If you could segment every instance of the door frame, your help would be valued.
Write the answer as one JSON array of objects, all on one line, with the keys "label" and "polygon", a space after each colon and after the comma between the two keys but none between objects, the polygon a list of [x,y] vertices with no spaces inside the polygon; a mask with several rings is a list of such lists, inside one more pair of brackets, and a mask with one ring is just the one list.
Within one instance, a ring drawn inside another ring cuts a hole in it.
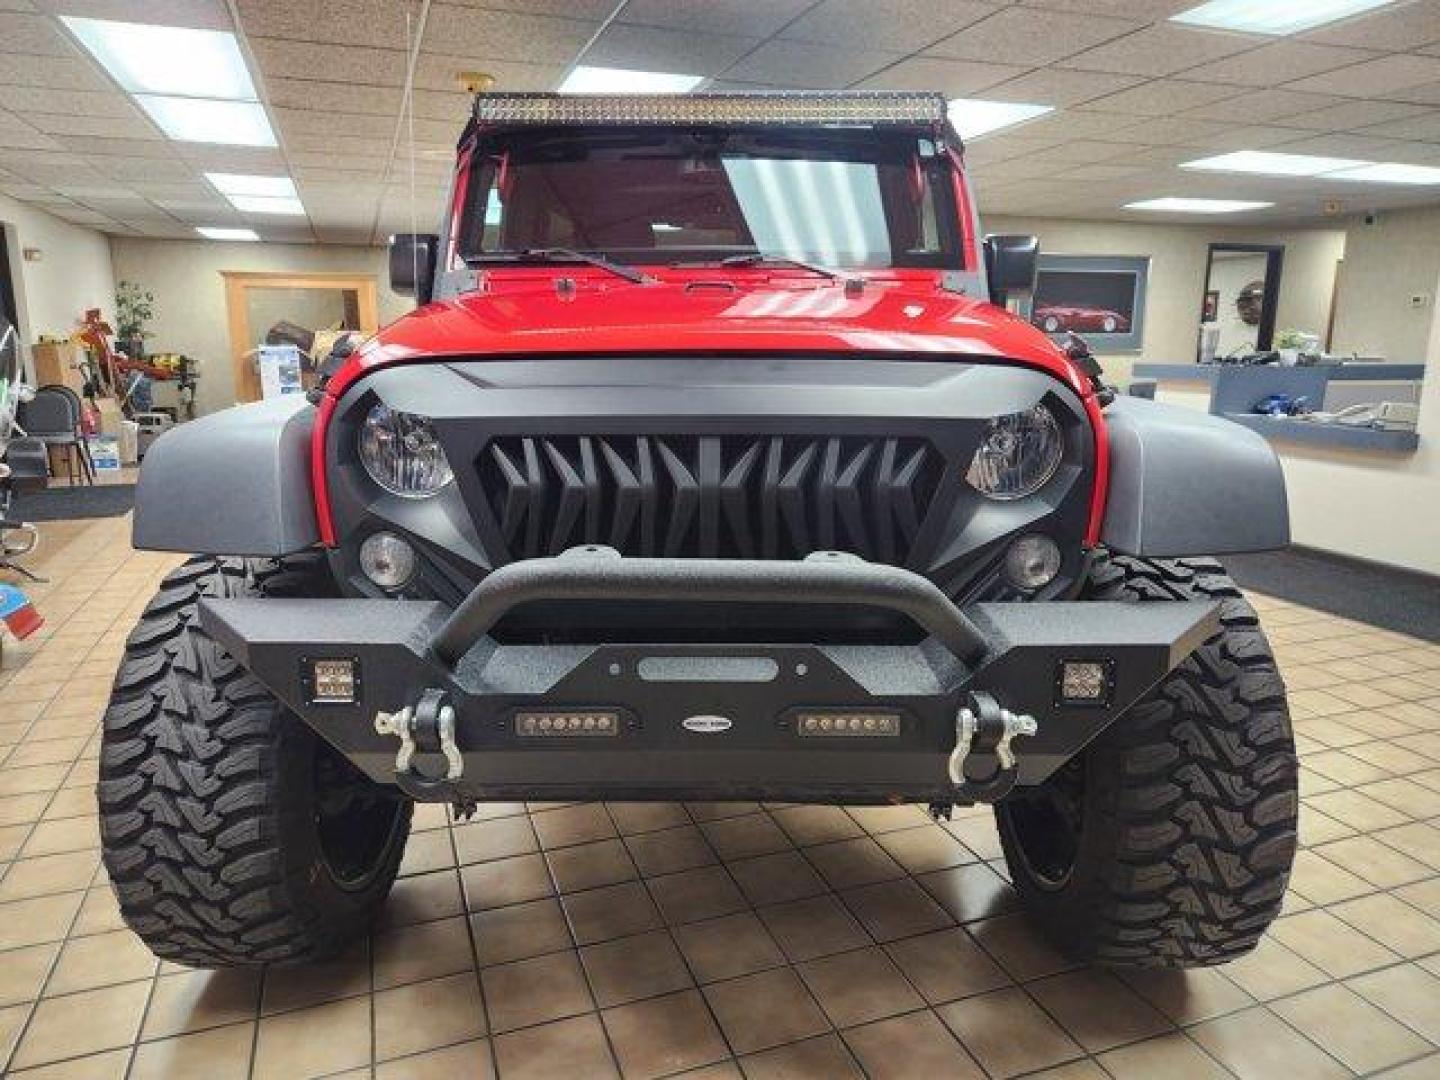
[{"label": "door frame", "polygon": [[1281,282],[1286,248],[1284,244],[1266,244],[1231,242],[1213,242],[1208,245],[1205,282],[1202,292],[1202,323],[1205,293],[1209,291],[1217,251],[1262,254],[1266,256],[1266,271],[1265,288],[1260,321],[1256,329],[1256,353],[1266,352],[1272,348],[1279,303]]},{"label": "door frame", "polygon": [[236,403],[258,401],[261,397],[260,380],[251,356],[257,342],[249,323],[247,295],[250,288],[321,288],[356,291],[360,329],[366,337],[378,331],[378,288],[376,275],[338,272],[283,272],[221,271],[224,280],[233,378]]}]

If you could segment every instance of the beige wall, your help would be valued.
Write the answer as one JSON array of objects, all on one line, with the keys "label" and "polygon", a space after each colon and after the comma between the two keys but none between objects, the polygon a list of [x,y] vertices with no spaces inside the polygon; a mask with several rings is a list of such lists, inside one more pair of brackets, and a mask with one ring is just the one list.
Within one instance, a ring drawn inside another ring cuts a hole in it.
[{"label": "beige wall", "polygon": [[[0,193],[0,221],[12,225],[11,237],[16,249],[11,253],[12,265],[18,272],[16,284],[19,303],[21,330],[28,345],[41,334],[67,335],[76,327],[85,307],[100,307],[107,317],[113,314],[115,282],[108,237],[94,230],[66,222]],[[41,249],[40,261],[23,262],[20,248],[32,247]]]},{"label": "beige wall", "polygon": [[[1440,207],[1418,210],[1383,213],[1373,225],[1356,218],[1349,221],[1349,239],[1340,276],[1337,315],[1333,346],[1336,351],[1382,356],[1392,362],[1416,363],[1424,360],[1436,311],[1435,282],[1440,276]],[[1424,307],[1410,307],[1409,298],[1419,293],[1428,297]]]},{"label": "beige wall", "polygon": [[1335,228],[1272,230],[1201,224],[1163,224],[1147,222],[1084,221],[996,216],[981,219],[988,232],[1017,232],[1038,234],[1043,252],[1084,255],[1149,255],[1150,261],[1142,353],[1100,356],[1110,379],[1121,384],[1129,381],[1132,364],[1138,360],[1173,363],[1194,361],[1210,242],[1281,243],[1286,249],[1276,329],[1290,327],[1323,334],[1329,313],[1337,262],[1345,250],[1346,231]]},{"label": "beige wall", "polygon": [[379,285],[379,314],[382,325],[410,310],[414,303],[388,290],[385,249],[378,248],[334,246],[151,240],[116,237],[111,240],[116,278],[134,281],[155,294],[155,314],[149,348],[180,352],[202,361],[196,408],[201,412],[212,412],[233,405],[235,398],[222,271],[333,272],[372,274]]}]

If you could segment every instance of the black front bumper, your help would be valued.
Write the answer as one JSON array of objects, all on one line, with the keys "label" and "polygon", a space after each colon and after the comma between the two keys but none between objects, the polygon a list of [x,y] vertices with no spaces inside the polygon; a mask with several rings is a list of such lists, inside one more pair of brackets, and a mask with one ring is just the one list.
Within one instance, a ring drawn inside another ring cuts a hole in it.
[{"label": "black front bumper", "polygon": [[[539,799],[774,799],[835,802],[958,801],[947,765],[957,742],[957,716],[977,691],[1038,722],[1037,734],[1016,740],[1016,783],[1039,784],[1148,691],[1218,627],[1217,606],[1204,602],[977,604],[962,613],[928,580],[907,570],[823,552],[802,561],[623,559],[609,549],[588,547],[553,558],[524,560],[492,572],[454,612],[436,601],[235,599],[202,601],[202,626],[310,725],[371,777],[434,800]],[[557,599],[695,605],[820,603],[883,609],[903,615],[928,635],[917,644],[499,644],[488,632],[516,607]],[[396,773],[397,738],[376,731],[376,717],[417,705],[426,695],[451,707],[462,772],[454,780],[420,783]],[[517,730],[517,714],[535,710],[608,712],[618,717],[615,735],[524,735]],[[802,735],[799,716],[818,713],[897,717],[894,735]],[[1065,661],[1103,664],[1108,682],[1103,702],[1083,705],[1063,701],[1056,680]],[[353,702],[317,699],[313,676],[315,660],[349,661],[356,676]]]}]

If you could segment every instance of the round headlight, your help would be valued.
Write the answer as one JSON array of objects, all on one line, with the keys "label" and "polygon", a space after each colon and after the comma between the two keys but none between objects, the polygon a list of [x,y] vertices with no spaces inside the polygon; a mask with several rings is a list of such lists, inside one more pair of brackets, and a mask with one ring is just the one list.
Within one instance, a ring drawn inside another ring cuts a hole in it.
[{"label": "round headlight", "polygon": [[1026,534],[1015,540],[1007,551],[1003,563],[1003,573],[1011,584],[1024,591],[1035,591],[1050,583],[1056,576],[1061,568],[1062,558],[1058,546],[1050,537],[1037,534]]},{"label": "round headlight", "polygon": [[408,498],[421,498],[434,495],[453,479],[453,472],[428,418],[415,414],[393,410],[380,403],[370,409],[359,434],[359,456],[367,472],[374,481],[389,492]]},{"label": "round headlight", "polygon": [[1049,409],[1041,404],[1026,411],[993,418],[987,424],[982,441],[973,458],[966,474],[968,483],[987,497],[998,500],[1013,500],[1034,494],[1056,473],[1063,456],[1063,436],[1057,421]]}]

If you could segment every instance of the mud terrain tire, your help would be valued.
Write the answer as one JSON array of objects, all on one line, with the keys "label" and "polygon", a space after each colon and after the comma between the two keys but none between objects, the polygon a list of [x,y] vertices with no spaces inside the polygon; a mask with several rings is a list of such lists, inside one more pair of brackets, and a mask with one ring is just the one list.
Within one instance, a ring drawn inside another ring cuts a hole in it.
[{"label": "mud terrain tire", "polygon": [[1147,560],[1115,556],[1100,559],[1092,571],[1085,596],[1090,599],[1141,601],[1208,599],[1222,604],[1222,628],[1093,744],[1032,795],[996,806],[1002,844],[1015,886],[1031,915],[1067,954],[1099,963],[1176,967],[1207,966],[1226,962],[1250,951],[1279,912],[1297,842],[1297,766],[1283,683],[1255,612],[1219,564],[1209,559]]},{"label": "mud terrain tire", "polygon": [[103,856],[126,922],[159,957],[195,967],[219,967],[313,960],[334,953],[365,932],[393,884],[409,829],[411,806],[355,771],[199,628],[196,605],[201,597],[278,596],[322,597],[335,594],[322,559],[309,555],[278,560],[193,558],[167,576],[129,637],[104,718],[98,795]]}]

